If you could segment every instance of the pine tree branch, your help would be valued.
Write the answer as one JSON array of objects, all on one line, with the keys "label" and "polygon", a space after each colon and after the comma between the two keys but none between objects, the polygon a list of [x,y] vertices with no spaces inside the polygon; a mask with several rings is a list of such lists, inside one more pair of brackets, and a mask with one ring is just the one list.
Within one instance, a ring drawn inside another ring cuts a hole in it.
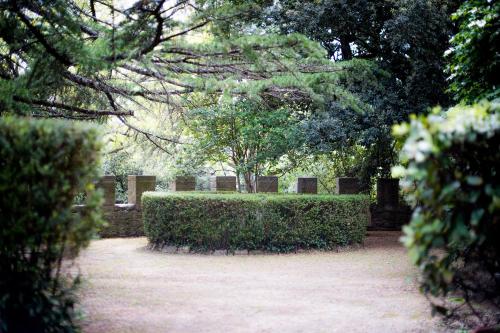
[{"label": "pine tree branch", "polygon": [[70,66],[74,64],[66,54],[62,54],[51,45],[46,39],[42,32],[36,28],[17,6],[16,1],[13,1],[13,8],[16,14],[25,25],[28,29],[43,46],[47,51],[51,55],[55,58],[62,64],[66,66]]},{"label": "pine tree branch", "polygon": [[95,110],[87,109],[65,104],[56,102],[50,102],[45,100],[33,99],[29,99],[24,97],[18,96],[13,96],[14,101],[36,106],[40,106],[44,107],[49,108],[47,111],[51,112],[50,108],[51,109],[59,109],[87,115],[96,116],[103,116],[107,115],[120,116],[129,116],[134,114],[130,111],[103,110]]}]

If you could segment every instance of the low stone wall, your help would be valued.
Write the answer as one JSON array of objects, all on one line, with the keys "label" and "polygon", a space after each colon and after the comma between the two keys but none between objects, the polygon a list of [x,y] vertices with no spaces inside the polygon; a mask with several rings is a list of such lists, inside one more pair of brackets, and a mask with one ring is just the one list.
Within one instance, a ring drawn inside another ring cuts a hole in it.
[{"label": "low stone wall", "polygon": [[195,191],[196,185],[196,180],[194,176],[177,176],[173,182],[171,187],[173,191]]},{"label": "low stone wall", "polygon": [[[143,192],[155,190],[156,178],[152,176],[129,176],[128,204],[114,204],[115,186],[115,176],[104,176],[96,185],[103,189],[105,201],[103,207],[103,215],[107,224],[99,233],[101,237],[135,237],[144,236],[144,231],[142,218],[141,197]],[[410,207],[398,203],[398,180],[385,179],[378,182],[377,203],[370,206],[370,219],[369,230],[398,230],[410,221],[412,211]],[[354,178],[341,178],[337,180],[338,194],[354,194],[359,193],[358,180]],[[212,182],[213,188],[218,190],[235,191],[236,187],[236,177],[213,177]],[[298,179],[297,187],[298,193],[317,193],[317,179],[312,177],[303,177]],[[267,177],[260,177],[258,192],[277,192],[278,178],[273,176]],[[184,177],[178,181],[188,183],[183,189],[192,188],[194,177]],[[75,212],[86,208],[85,206],[77,205],[73,208]]]},{"label": "low stone wall", "polygon": [[134,204],[118,204],[113,207],[104,210],[104,217],[108,225],[100,232],[100,236],[105,238],[118,237],[135,237],[144,236],[144,231],[142,219],[142,210],[138,210]]},{"label": "low stone wall", "polygon": [[407,206],[402,206],[402,205],[394,207],[388,206],[380,206],[377,204],[372,204],[370,207],[370,213],[371,217],[369,227],[368,225],[368,230],[401,230],[402,226],[409,223],[411,218],[412,212],[411,208]]},{"label": "low stone wall", "polygon": [[[144,231],[142,219],[142,211],[137,209],[136,205],[132,204],[119,204],[112,206],[103,206],[102,212],[106,224],[99,232],[99,236],[104,238],[123,237],[137,237],[144,236]],[[75,205],[73,208],[73,212],[77,213],[85,209],[85,205]]]},{"label": "low stone wall", "polygon": [[216,176],[211,178],[210,185],[212,191],[236,191],[236,183],[237,181],[235,176]]},{"label": "low stone wall", "polygon": [[257,179],[257,192],[272,193],[277,193],[278,191],[278,177],[276,176],[258,176]]},{"label": "low stone wall", "polygon": [[318,190],[317,182],[317,178],[313,177],[299,177],[297,180],[297,193],[317,194]]},{"label": "low stone wall", "polygon": [[[107,224],[100,230],[99,235],[104,238],[117,237],[135,237],[144,236],[144,231],[142,219],[141,197],[143,192],[148,191],[154,191],[156,184],[156,176],[134,176],[128,176],[128,204],[114,204],[115,200],[115,176],[104,176],[96,185],[103,190],[104,194],[103,217]],[[75,213],[85,209],[85,205],[76,205],[72,207]]]}]

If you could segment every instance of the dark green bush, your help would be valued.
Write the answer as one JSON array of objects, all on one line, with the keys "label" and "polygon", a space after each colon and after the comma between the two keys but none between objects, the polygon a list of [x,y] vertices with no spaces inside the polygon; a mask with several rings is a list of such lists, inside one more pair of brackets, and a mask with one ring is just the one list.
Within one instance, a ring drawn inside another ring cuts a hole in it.
[{"label": "dark green bush", "polygon": [[231,194],[197,193],[169,193],[147,192],[142,198],[145,233],[151,245],[161,247],[166,245],[181,246],[190,246],[191,250],[198,251],[225,250],[232,251],[240,249],[263,250],[274,252],[288,252],[300,249],[330,249],[334,247],[363,242],[368,222],[369,200],[367,196],[295,195]]},{"label": "dark green bush", "polygon": [[498,168],[500,159],[500,104],[487,102],[473,106],[457,106],[445,112],[436,109],[432,115],[414,117],[410,124],[404,124],[395,128],[395,132],[404,142],[401,153],[402,165],[393,169],[394,176],[403,177],[401,184],[409,193],[416,206],[410,225],[404,228],[405,236],[404,241],[409,250],[410,257],[422,272],[422,291],[435,296],[441,296],[460,291],[466,301],[473,298],[491,301],[500,309],[500,173]]},{"label": "dark green bush", "polygon": [[[79,278],[70,276],[62,268],[62,263],[71,263],[65,259],[76,257],[81,247],[87,245],[101,221],[100,213],[101,195],[94,187],[99,148],[98,132],[95,128],[64,121],[22,119],[18,118],[0,118],[0,332],[72,332],[78,329],[74,319],[74,290]],[[86,192],[86,209],[78,213],[72,213],[71,207],[75,197],[80,192]]]}]

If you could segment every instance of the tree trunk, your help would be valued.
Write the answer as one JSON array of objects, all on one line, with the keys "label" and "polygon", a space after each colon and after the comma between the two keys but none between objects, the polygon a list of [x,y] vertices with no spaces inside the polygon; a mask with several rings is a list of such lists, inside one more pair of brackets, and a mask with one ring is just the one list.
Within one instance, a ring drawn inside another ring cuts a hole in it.
[{"label": "tree trunk", "polygon": [[254,193],[255,191],[254,186],[252,180],[252,173],[250,172],[245,172],[244,176],[245,180],[245,183],[246,189],[248,193]]},{"label": "tree trunk", "polygon": [[345,37],[340,37],[341,50],[342,54],[342,59],[345,60],[350,60],[353,58],[353,54],[350,46],[349,39]]},{"label": "tree trunk", "polygon": [[242,192],[241,189],[240,172],[239,171],[236,171],[236,175],[237,187],[238,192],[240,193]]}]

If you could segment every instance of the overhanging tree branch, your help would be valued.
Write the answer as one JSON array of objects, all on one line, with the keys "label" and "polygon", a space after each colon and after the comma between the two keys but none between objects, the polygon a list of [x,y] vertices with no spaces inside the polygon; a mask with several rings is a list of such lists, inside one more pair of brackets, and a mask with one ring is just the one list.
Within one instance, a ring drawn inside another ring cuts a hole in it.
[{"label": "overhanging tree branch", "polygon": [[[7,36],[0,35],[6,44],[7,58],[25,65],[16,76],[11,76],[13,63],[9,62],[0,71],[2,78],[13,82],[26,74],[28,84],[19,89],[29,90],[28,94],[16,94],[15,102],[31,105],[53,115],[93,119],[102,116],[119,116],[123,120],[139,109],[148,112],[151,107],[158,109],[158,103],[173,106],[175,110],[215,103],[223,93],[241,97],[250,93],[282,101],[312,100],[309,95],[312,89],[304,89],[304,82],[299,82],[305,75],[343,70],[338,67],[334,68],[306,54],[311,47],[298,37],[244,37],[219,43],[189,43],[189,37],[212,22],[231,19],[227,13],[218,13],[216,8],[206,9],[194,6],[190,0],[171,2],[165,0],[153,1],[137,1],[128,9],[116,8],[110,1],[90,0],[85,4],[74,1],[54,0],[54,10],[46,10],[36,3],[12,1],[0,3],[0,9],[12,11],[23,28],[16,32],[20,40],[12,40]],[[159,136],[124,121],[124,126],[157,143],[164,141],[179,145],[177,140]],[[195,8],[196,14],[189,20],[176,18],[175,14],[188,7]],[[104,14],[109,11],[117,14],[118,19],[108,20]],[[102,110],[95,110],[95,100],[105,104]],[[53,97],[32,99],[25,96],[58,96],[56,102]],[[40,50],[45,50],[51,57],[46,57]]]},{"label": "overhanging tree branch", "polygon": [[13,101],[20,102],[31,105],[46,107],[46,108],[58,110],[59,109],[72,112],[73,113],[77,113],[85,115],[96,116],[129,116],[133,114],[131,111],[104,110],[97,110],[87,109],[65,104],[56,102],[51,102],[44,100],[35,99],[31,99],[19,96],[13,96]]}]

